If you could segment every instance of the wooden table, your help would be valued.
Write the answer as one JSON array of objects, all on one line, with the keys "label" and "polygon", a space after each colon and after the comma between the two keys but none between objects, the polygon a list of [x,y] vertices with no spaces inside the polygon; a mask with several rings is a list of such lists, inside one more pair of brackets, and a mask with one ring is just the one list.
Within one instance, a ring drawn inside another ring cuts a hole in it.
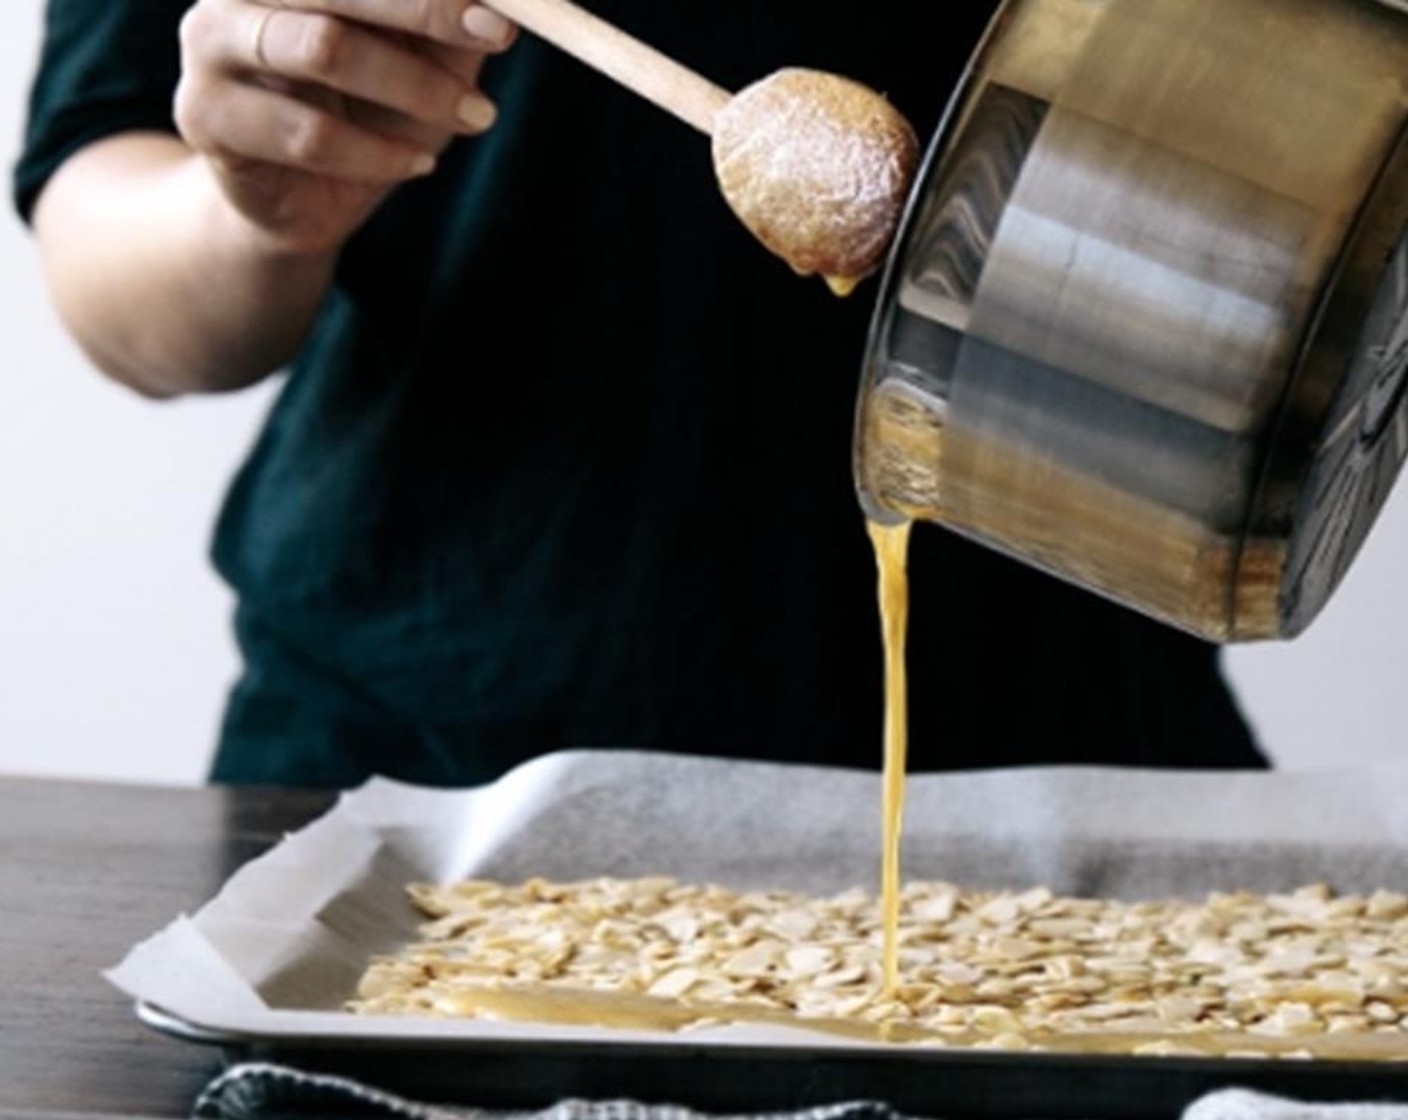
[{"label": "wooden table", "polygon": [[207,900],[236,867],[270,847],[283,833],[306,822],[332,803],[328,794],[246,789],[185,790],[0,779],[0,1115],[9,1120],[63,1117],[186,1117],[196,1093],[216,1070],[216,1055],[203,1048],[166,1039],[136,1022],[130,1002],[99,975],[138,940]]}]

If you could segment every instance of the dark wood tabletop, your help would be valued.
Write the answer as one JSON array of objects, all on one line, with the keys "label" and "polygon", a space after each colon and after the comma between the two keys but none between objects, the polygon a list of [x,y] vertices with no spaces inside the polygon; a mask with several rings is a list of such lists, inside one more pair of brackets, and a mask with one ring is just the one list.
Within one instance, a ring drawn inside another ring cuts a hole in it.
[{"label": "dark wood tabletop", "polygon": [[192,912],[215,893],[232,871],[331,805],[328,794],[250,789],[177,789],[0,779],[0,1116],[10,1120],[61,1117],[183,1117],[218,1064],[213,1050],[164,1038],[137,1022],[130,1002],[100,975],[138,941],[183,912]]}]

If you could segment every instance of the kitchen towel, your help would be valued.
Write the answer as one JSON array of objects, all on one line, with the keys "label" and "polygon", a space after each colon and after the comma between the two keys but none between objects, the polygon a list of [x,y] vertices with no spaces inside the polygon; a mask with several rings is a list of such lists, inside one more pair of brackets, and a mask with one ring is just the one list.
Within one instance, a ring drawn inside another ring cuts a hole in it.
[{"label": "kitchen towel", "polygon": [[[376,1090],[342,1077],[306,1073],[274,1064],[248,1063],[232,1067],[213,1081],[196,1102],[193,1113],[196,1120],[414,1120],[911,1120],[877,1102],[851,1102],[784,1113],[765,1113],[750,1117],[709,1117],[685,1108],[620,1100],[597,1102],[568,1100],[537,1112],[499,1112],[422,1104]],[[1184,1113],[1183,1120],[1408,1120],[1408,1104],[1300,1102],[1235,1088],[1213,1092],[1193,1103]]]}]

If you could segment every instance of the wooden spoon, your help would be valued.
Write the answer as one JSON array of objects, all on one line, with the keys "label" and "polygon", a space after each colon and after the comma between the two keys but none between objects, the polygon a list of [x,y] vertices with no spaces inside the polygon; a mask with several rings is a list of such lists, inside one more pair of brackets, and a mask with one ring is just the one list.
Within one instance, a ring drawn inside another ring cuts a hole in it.
[{"label": "wooden spoon", "polygon": [[842,296],[880,265],[897,226],[918,161],[918,141],[909,123],[881,95],[859,83],[830,73],[796,68],[783,69],[733,94],[567,0],[482,0],[489,7],[711,137],[713,162],[723,196],[746,227],[767,247],[803,275],[819,274]]}]

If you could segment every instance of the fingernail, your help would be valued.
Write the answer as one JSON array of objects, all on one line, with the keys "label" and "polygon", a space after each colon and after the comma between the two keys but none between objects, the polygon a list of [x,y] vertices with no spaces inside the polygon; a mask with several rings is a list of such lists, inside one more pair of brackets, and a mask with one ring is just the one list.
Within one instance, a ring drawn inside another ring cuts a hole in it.
[{"label": "fingernail", "polygon": [[437,164],[436,158],[428,154],[420,154],[413,159],[410,166],[410,174],[414,177],[424,177],[429,175],[434,171]]},{"label": "fingernail", "polygon": [[513,33],[513,26],[508,20],[485,7],[476,4],[467,8],[462,20],[465,31],[474,38],[496,47],[501,47],[505,45]]},{"label": "fingernail", "polygon": [[480,131],[488,129],[496,119],[497,110],[494,104],[484,97],[470,94],[463,97],[458,104],[457,113],[459,118],[467,127]]}]

